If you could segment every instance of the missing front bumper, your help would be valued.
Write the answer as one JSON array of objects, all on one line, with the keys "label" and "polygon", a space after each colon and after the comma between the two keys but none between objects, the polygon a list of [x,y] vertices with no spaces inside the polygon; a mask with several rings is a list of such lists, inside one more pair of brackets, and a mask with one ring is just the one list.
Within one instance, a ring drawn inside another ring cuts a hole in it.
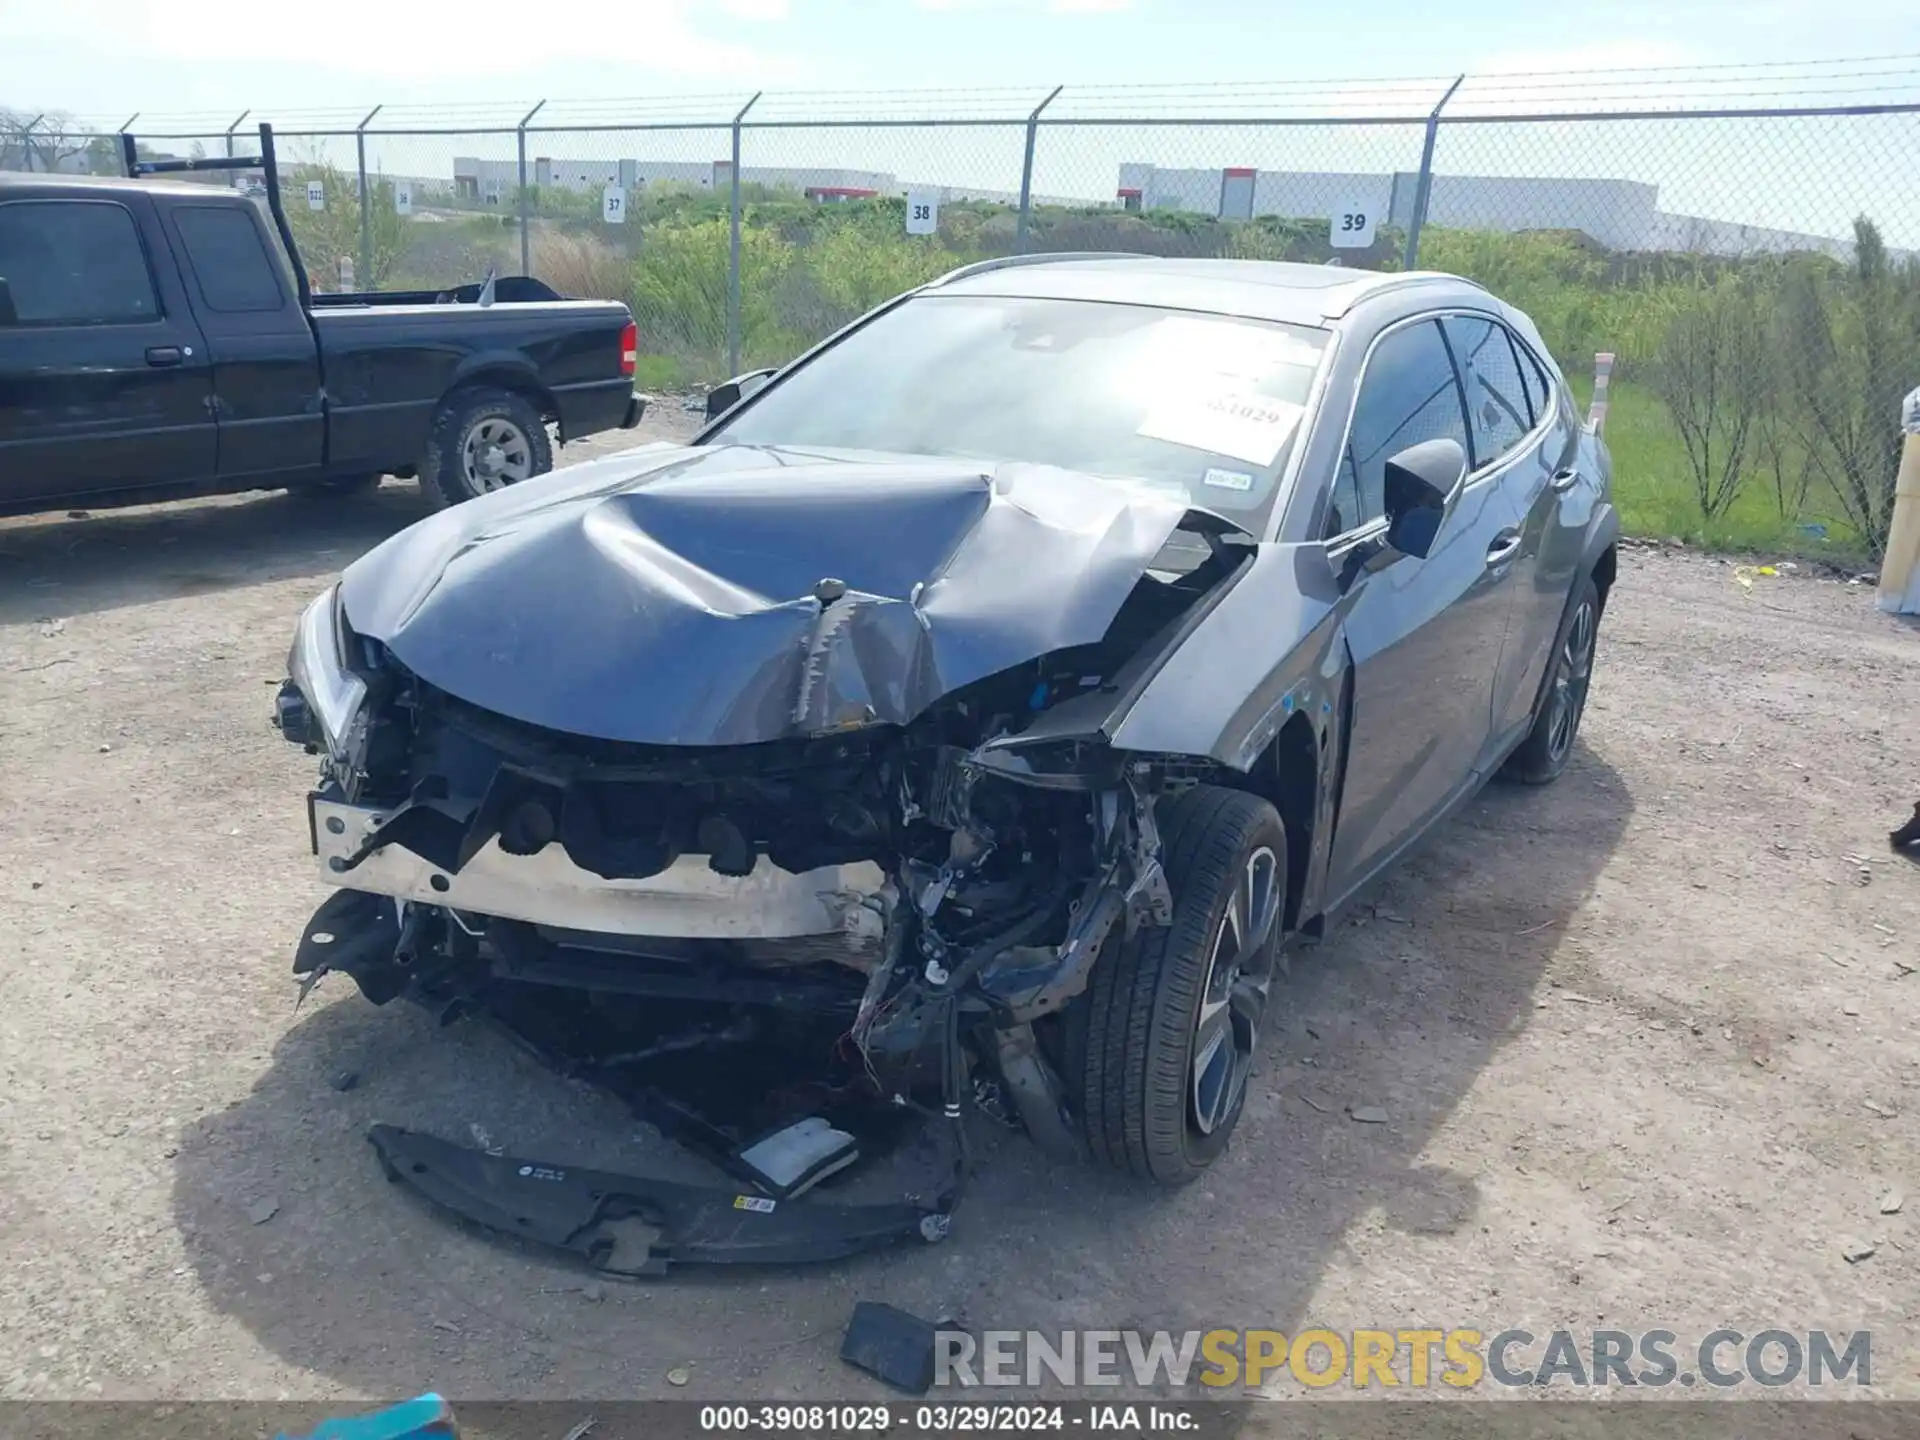
[{"label": "missing front bumper", "polygon": [[334,885],[467,912],[572,930],[616,935],[714,939],[777,939],[840,934],[868,940],[878,936],[881,923],[876,903],[886,880],[877,864],[860,863],[789,873],[762,855],[748,875],[736,877],[714,873],[705,856],[683,856],[659,874],[643,879],[607,879],[577,866],[557,843],[529,856],[508,855],[494,837],[454,874],[400,844],[389,842],[363,854],[369,838],[390,816],[387,810],[338,802],[316,793],[309,796],[311,839],[323,879]]}]

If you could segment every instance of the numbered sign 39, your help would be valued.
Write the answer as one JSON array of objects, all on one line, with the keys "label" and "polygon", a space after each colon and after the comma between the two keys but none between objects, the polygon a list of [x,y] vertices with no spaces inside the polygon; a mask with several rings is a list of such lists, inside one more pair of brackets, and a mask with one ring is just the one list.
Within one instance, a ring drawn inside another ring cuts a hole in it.
[{"label": "numbered sign 39", "polygon": [[395,214],[401,216],[410,216],[413,212],[413,194],[410,182],[404,181],[395,181],[393,192]]},{"label": "numbered sign 39", "polygon": [[908,193],[905,225],[906,233],[916,235],[932,235],[937,233],[939,201],[938,192],[930,190],[913,190]]},{"label": "numbered sign 39", "polygon": [[306,198],[309,209],[313,211],[322,211],[325,207],[325,194],[323,182],[316,180],[309,180],[306,185]]},{"label": "numbered sign 39", "polygon": [[1335,248],[1368,248],[1374,243],[1378,218],[1372,205],[1364,201],[1355,201],[1337,206],[1331,218],[1330,245]]},{"label": "numbered sign 39", "polygon": [[603,192],[603,224],[624,224],[626,211],[626,190],[618,185],[608,185]]}]

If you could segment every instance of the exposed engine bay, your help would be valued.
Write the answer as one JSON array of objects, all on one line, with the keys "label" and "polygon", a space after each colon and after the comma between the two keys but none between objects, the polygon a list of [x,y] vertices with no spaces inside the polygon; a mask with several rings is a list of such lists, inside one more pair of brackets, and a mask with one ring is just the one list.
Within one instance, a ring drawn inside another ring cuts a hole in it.
[{"label": "exposed engine bay", "polygon": [[477,707],[413,672],[385,642],[357,632],[337,591],[310,610],[277,709],[281,732],[325,758],[310,804],[313,848],[334,894],[312,918],[295,963],[304,985],[341,970],[376,1004],[403,997],[496,1022],[557,1066],[612,1087],[659,1127],[774,1203],[844,1183],[856,1160],[928,1144],[909,1119],[932,1125],[935,1177],[911,1190],[922,1235],[939,1238],[965,1177],[964,1107],[977,1108],[1060,1154],[1077,1150],[1060,1020],[1109,940],[1172,917],[1155,822],[1156,799],[1207,776],[1213,762],[1113,750],[1100,730],[1168,645],[1250,563],[1251,543],[1214,516],[1168,508],[1153,552],[1096,641],[1055,649],[939,695],[904,724],[874,723],[894,702],[846,707],[877,684],[872,652],[857,653],[863,607],[898,605],[824,576],[806,599],[808,646],[776,738],[748,744],[652,744],[566,733]]}]

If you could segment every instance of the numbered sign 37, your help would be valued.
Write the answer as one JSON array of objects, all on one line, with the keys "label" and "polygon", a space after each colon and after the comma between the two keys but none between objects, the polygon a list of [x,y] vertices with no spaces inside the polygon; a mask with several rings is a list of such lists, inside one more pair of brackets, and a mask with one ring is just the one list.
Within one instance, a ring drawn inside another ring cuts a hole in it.
[{"label": "numbered sign 37", "polygon": [[308,208],[313,211],[322,211],[325,207],[325,194],[323,182],[316,180],[309,180],[306,185],[306,197]]},{"label": "numbered sign 37", "polygon": [[932,235],[938,232],[939,193],[931,190],[913,190],[908,193],[905,225],[906,233],[916,235]]},{"label": "numbered sign 37", "polygon": [[1335,248],[1368,248],[1374,243],[1378,217],[1370,202],[1356,201],[1337,206],[1331,218],[1330,245]]},{"label": "numbered sign 37", "polygon": [[608,185],[603,192],[603,224],[624,224],[626,212],[626,190],[618,185]]}]

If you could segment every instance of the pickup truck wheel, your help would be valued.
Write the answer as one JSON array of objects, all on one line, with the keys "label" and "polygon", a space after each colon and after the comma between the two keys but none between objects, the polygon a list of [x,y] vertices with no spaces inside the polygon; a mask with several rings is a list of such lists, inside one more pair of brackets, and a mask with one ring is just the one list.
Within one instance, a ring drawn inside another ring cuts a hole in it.
[{"label": "pickup truck wheel", "polygon": [[501,389],[463,391],[447,399],[436,417],[421,474],[423,490],[436,505],[453,505],[543,473],[553,468],[552,446],[546,427],[538,411],[521,396]]},{"label": "pickup truck wheel", "polygon": [[1259,796],[1200,784],[1157,805],[1165,871],[1175,901],[1171,926],[1141,928],[1130,939],[1116,931],[1093,966],[1088,990],[1067,1013],[1067,1083],[1076,1095],[1089,1150],[1097,1161],[1164,1185],[1182,1185],[1198,1177],[1224,1150],[1240,1117],[1269,990],[1284,968],[1279,945],[1288,871],[1285,830],[1275,809]]}]

